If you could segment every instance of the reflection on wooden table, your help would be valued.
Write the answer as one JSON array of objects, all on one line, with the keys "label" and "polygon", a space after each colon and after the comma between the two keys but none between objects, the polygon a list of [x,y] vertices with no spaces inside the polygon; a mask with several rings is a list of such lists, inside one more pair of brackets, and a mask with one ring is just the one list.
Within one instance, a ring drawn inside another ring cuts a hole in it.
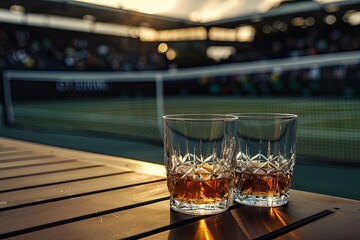
[{"label": "reflection on wooden table", "polygon": [[291,196],[288,205],[275,208],[264,208],[250,207],[233,203],[228,211],[221,214],[209,216],[196,216],[186,215],[172,211],[169,207],[169,198],[163,166],[127,159],[65,149],[8,139],[0,137],[0,223],[0,238],[23,239],[180,239],[271,239],[277,237],[281,239],[356,239],[360,234],[360,201],[341,198],[294,190],[290,192]]}]

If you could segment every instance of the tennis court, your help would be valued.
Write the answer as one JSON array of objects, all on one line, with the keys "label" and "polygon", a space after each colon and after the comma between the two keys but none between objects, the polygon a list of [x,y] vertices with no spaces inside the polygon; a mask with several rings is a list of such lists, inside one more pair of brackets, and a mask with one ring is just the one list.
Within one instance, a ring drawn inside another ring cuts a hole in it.
[{"label": "tennis court", "polygon": [[[164,114],[183,113],[220,113],[243,112],[274,112],[295,113],[299,116],[297,152],[299,156],[309,156],[324,161],[358,162],[360,134],[360,100],[356,99],[302,98],[253,98],[225,97],[200,97],[186,96],[188,97],[164,98]],[[111,138],[118,137],[128,137],[139,140],[150,141],[161,144],[161,119],[157,119],[157,106],[155,98],[125,99],[113,99],[96,99],[60,101],[49,101],[18,103],[14,103],[15,122],[23,126],[41,127],[43,131],[56,129],[64,132],[93,134],[98,136]],[[101,144],[97,147],[101,148]]]}]

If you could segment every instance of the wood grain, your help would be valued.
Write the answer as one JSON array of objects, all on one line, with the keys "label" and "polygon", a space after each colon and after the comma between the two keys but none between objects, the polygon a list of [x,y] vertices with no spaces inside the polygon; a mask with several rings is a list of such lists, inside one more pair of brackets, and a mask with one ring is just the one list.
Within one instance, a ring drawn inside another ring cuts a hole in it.
[{"label": "wood grain", "polygon": [[[0,238],[9,237],[13,239],[117,239],[126,238],[165,239],[253,239],[265,237],[272,233],[281,232],[279,239],[356,239],[360,234],[360,201],[353,200],[294,190],[290,191],[291,197],[288,205],[275,208],[260,208],[245,206],[238,204],[232,205],[230,210],[221,214],[210,216],[193,216],[178,213],[170,210],[166,182],[163,176],[164,166],[125,159],[64,149],[0,138],[3,142],[0,151],[0,198]],[[321,215],[324,211],[331,215]]]},{"label": "wood grain", "polygon": [[31,160],[18,161],[10,162],[6,162],[0,163],[0,169],[4,169],[18,167],[18,168],[23,167],[34,166],[39,165],[43,165],[56,164],[60,162],[69,161],[69,160],[74,161],[74,159],[64,158],[58,158],[52,157],[50,158],[43,158],[37,159],[35,158]]},{"label": "wood grain", "polygon": [[43,165],[29,166],[25,168],[24,167],[20,168],[14,168],[0,169],[0,180],[11,178],[29,176],[39,174],[46,174],[63,171],[84,168],[99,166],[101,166],[92,163],[82,162],[74,160],[63,163],[65,162],[58,163],[60,164]]},{"label": "wood grain", "polygon": [[0,148],[0,154],[1,152],[16,151],[16,148],[15,147],[3,146],[1,147]]},{"label": "wood grain", "polygon": [[[170,224],[170,216],[169,201],[165,200],[156,203],[143,206],[100,216],[68,224],[66,224],[55,227],[17,236],[12,239],[47,239],[58,240],[69,239],[67,240],[76,239],[85,239],[89,240],[96,239],[100,239],[104,240],[111,239],[119,239],[136,234],[140,232],[157,228],[160,226],[165,226]],[[178,221],[194,218],[193,216],[187,215],[180,215]]]},{"label": "wood grain", "polygon": [[326,217],[312,223],[304,226],[276,239],[282,240],[289,239],[325,239],[329,240],[350,239],[359,239],[360,233],[360,212],[351,213],[339,211]]},{"label": "wood grain", "polygon": [[141,161],[119,157],[110,156],[101,154],[97,154],[88,152],[68,149],[41,144],[22,141],[1,137],[0,136],[0,141],[4,143],[4,145],[9,146],[13,146],[19,151],[32,151],[37,154],[52,155],[64,158],[75,159],[82,161],[84,161],[103,164],[109,166],[116,168],[128,168],[134,171],[154,175],[165,177],[166,175],[164,166],[157,164]]},{"label": "wood grain", "polygon": [[[84,218],[89,215],[93,214],[97,215],[110,210],[114,211],[130,205],[139,204],[152,200],[167,197],[169,194],[165,182],[158,183],[152,183],[106,192],[80,197],[49,203],[1,212],[0,221],[6,223],[0,225],[0,236],[5,233],[30,228],[38,228],[39,226],[49,224],[53,226],[58,222],[62,223],[68,221],[72,221],[78,218]],[[67,239],[64,233],[60,235],[63,239]],[[115,215],[115,213],[110,215]]]},{"label": "wood grain", "polygon": [[125,173],[122,174],[97,178],[76,181],[65,183],[46,186],[10,192],[0,193],[0,210],[2,209],[13,208],[19,206],[35,204],[39,202],[45,202],[54,201],[58,199],[64,199],[94,193],[101,191],[107,191],[113,189],[129,186],[136,184],[161,180],[165,178],[161,177],[135,173]]},{"label": "wood grain", "polygon": [[[168,201],[163,201],[135,208],[103,215],[87,219],[72,223],[61,225],[53,228],[26,234],[18,236],[20,240],[28,238],[37,239],[44,239],[49,238],[60,239],[56,234],[60,232],[67,234],[61,236],[70,239],[76,239],[81,237],[85,239],[114,239],[130,237],[132,236],[136,238],[143,235],[137,235],[143,233],[160,230],[159,234],[148,239],[192,239],[202,236],[212,236],[216,239],[218,237],[225,236],[231,238],[232,234],[234,238],[241,237],[252,239],[285,226],[289,224],[321,211],[329,207],[324,200],[321,204],[311,205],[312,198],[304,198],[301,191],[293,191],[293,199],[288,205],[277,208],[258,208],[238,205],[238,208],[225,213],[201,219],[199,217],[180,214],[169,210]],[[325,200],[326,196],[317,196]],[[197,220],[192,224],[191,219]]]},{"label": "wood grain", "polygon": [[1,152],[0,153],[0,158],[12,156],[25,156],[33,153],[33,151],[27,151],[17,150],[13,150],[15,151]]},{"label": "wood grain", "polygon": [[40,159],[47,158],[51,158],[55,157],[54,155],[50,154],[40,154],[30,153],[32,154],[20,155],[15,155],[3,157],[0,159],[0,163],[9,162],[23,161],[27,160]]},{"label": "wood grain", "polygon": [[27,177],[22,177],[13,179],[3,180],[1,182],[0,188],[0,192],[11,191],[32,187],[42,186],[46,185],[78,180],[103,176],[121,173],[129,171],[127,170],[122,170],[104,166],[102,167],[97,167],[89,169],[80,169],[76,170],[50,174],[33,176]]},{"label": "wood grain", "polygon": [[243,206],[222,214],[209,217],[196,222],[175,228],[143,238],[149,240],[156,239],[254,239],[266,234],[285,227],[289,225],[321,211],[325,209],[323,206],[312,207],[307,199],[301,198],[301,192],[293,191],[294,198],[289,204],[281,207],[271,208],[264,208]]}]

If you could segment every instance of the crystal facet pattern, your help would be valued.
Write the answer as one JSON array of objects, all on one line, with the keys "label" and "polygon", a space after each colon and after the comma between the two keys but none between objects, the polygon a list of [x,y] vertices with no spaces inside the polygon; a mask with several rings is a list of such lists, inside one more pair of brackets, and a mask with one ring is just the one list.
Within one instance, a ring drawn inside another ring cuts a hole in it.
[{"label": "crystal facet pattern", "polygon": [[164,158],[167,175],[167,183],[171,198],[170,201],[170,207],[174,210],[180,212],[194,215],[213,214],[225,211],[229,206],[229,200],[232,192],[234,179],[234,171],[236,163],[234,156],[236,141],[236,122],[234,117],[215,116],[209,115],[195,117],[186,115],[186,118],[172,118],[168,119],[164,118]]},{"label": "crystal facet pattern", "polygon": [[280,206],[286,204],[288,200],[295,162],[296,154],[296,144],[297,116],[289,114],[237,114],[238,118],[238,124],[236,154],[236,162],[234,196],[235,201],[246,205],[268,207]]}]

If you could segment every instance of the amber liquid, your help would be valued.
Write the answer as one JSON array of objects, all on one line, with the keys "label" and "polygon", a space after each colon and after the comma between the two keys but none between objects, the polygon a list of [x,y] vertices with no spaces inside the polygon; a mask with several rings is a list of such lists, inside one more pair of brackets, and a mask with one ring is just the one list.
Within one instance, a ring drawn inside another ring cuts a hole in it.
[{"label": "amber liquid", "polygon": [[[167,183],[170,194],[175,200],[181,201],[194,204],[210,204],[218,202],[228,198],[231,188],[231,177],[225,178],[218,178],[207,180],[196,180],[191,176],[186,176],[185,178],[181,178],[182,174],[169,174],[167,178]],[[206,179],[206,175],[204,178]]]},{"label": "amber liquid", "polygon": [[262,174],[245,173],[235,172],[235,183],[236,191],[240,194],[244,195],[265,196],[275,196],[288,195],[288,193],[291,183],[292,176],[291,173],[277,173],[268,175]]}]

